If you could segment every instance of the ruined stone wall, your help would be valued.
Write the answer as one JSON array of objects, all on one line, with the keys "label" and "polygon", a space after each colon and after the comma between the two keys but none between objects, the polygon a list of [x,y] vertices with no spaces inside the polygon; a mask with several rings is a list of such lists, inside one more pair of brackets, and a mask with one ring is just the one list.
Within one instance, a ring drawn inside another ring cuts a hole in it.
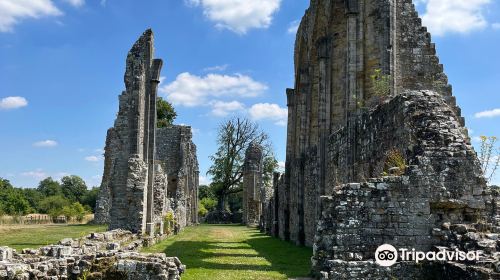
[{"label": "ruined stone wall", "polygon": [[274,235],[276,231],[276,223],[275,218],[276,204],[275,190],[274,186],[276,181],[279,180],[279,174],[273,174],[273,180],[270,186],[263,182],[263,187],[261,191],[261,201],[262,213],[260,217],[259,226],[261,231],[270,235]]},{"label": "ruined stone wall", "polygon": [[[389,278],[394,277],[408,279],[454,279],[459,276],[465,279],[495,279],[499,274],[497,253],[498,223],[498,190],[487,188],[481,172],[479,162],[455,109],[442,94],[426,90],[405,90],[371,109],[363,109],[351,120],[351,129],[343,126],[328,137],[327,172],[327,196],[320,197],[320,214],[314,226],[314,242],[313,269],[321,279],[342,279]],[[413,248],[424,251],[461,249],[466,251],[477,250],[484,253],[479,262],[467,265],[466,271],[461,263],[427,263],[421,266],[410,263],[400,263],[389,269],[382,269],[373,262],[375,249],[386,242],[399,248]],[[290,228],[286,214],[294,200],[286,193],[289,189],[278,174],[274,181],[275,195],[272,201],[278,206],[273,213],[277,226],[277,232],[269,231],[273,235],[288,240],[287,232]],[[317,152],[313,146],[305,158],[304,178],[306,182],[315,182],[317,163]],[[396,168],[387,165],[388,151],[397,151],[404,159],[404,165]],[[307,195],[316,195],[310,191],[307,184],[303,187]],[[392,172],[402,172],[403,176],[387,176]],[[353,131],[357,137],[354,142],[350,136]],[[353,176],[359,180],[350,183]],[[354,145],[356,149],[354,153],[350,150]]]},{"label": "ruined stone wall", "polygon": [[[373,265],[373,255],[376,248],[383,243],[429,251],[437,245],[449,248],[479,249],[491,252],[493,245],[485,249],[485,244],[490,244],[498,229],[498,203],[494,201],[496,193],[487,188],[476,154],[471,146],[462,116],[428,33],[410,0],[311,0],[311,5],[302,20],[297,35],[295,50],[295,88],[287,90],[288,119],[285,175],[274,182],[275,195],[272,201],[277,208],[272,211],[278,229],[272,234],[299,244],[314,245],[313,268],[323,279],[361,279],[365,276],[388,277],[401,276],[410,279],[426,279],[426,275],[449,277],[457,275],[460,265],[447,263],[425,268],[402,264],[390,270],[383,270]],[[477,271],[484,269],[486,277],[490,277],[498,262],[493,255],[488,255],[463,275],[478,277]],[[389,94],[381,94],[371,76],[379,70],[390,82],[384,89]],[[471,233],[475,230],[487,228],[493,233],[479,236]],[[471,228],[470,232],[454,233],[453,228]],[[459,238],[463,234],[469,235],[466,239]],[[396,155],[398,164],[391,161]]]},{"label": "ruined stone wall", "polygon": [[138,236],[128,231],[117,230],[101,233],[93,233],[79,239],[65,238],[55,245],[49,245],[36,249],[24,249],[20,253],[8,247],[0,247],[0,279],[24,280],[29,279],[116,279],[130,280],[151,279],[167,279],[178,280],[185,269],[177,257],[168,257],[164,254],[142,254],[137,252],[143,245],[143,241]]},{"label": "ruined stone wall", "polygon": [[158,129],[157,134],[157,160],[161,162],[164,167],[164,171],[168,178],[167,195],[169,203],[168,211],[172,211],[179,226],[182,228],[186,226],[198,223],[198,200],[199,170],[196,150],[196,146],[192,141],[192,134],[191,127],[174,125],[174,126]]},{"label": "ruined stone wall", "polygon": [[400,177],[390,177],[370,180],[366,183],[351,183],[337,187],[333,196],[322,196],[322,216],[319,221],[316,235],[313,262],[313,267],[321,269],[325,266],[328,260],[338,259],[349,261],[359,261],[373,259],[376,248],[382,244],[390,244],[398,248],[414,248],[418,250],[428,250],[431,245],[439,243],[439,239],[432,239],[431,230],[436,219],[431,213],[431,208],[429,202],[430,186],[423,186],[418,184],[416,179],[417,173],[412,171],[410,176]]},{"label": "ruined stone wall", "polygon": [[393,95],[401,93],[405,89],[432,90],[442,95],[458,119],[462,133],[467,134],[464,124],[446,76],[437,56],[430,35],[422,24],[411,0],[313,0],[305,14],[298,29],[295,47],[295,88],[287,90],[288,120],[285,183],[290,193],[290,237],[295,243],[312,246],[314,233],[314,223],[319,217],[319,197],[331,191],[331,171],[335,167],[329,166],[328,151],[333,146],[328,143],[330,135],[340,129],[344,129],[344,154],[342,158],[349,169],[343,170],[344,180],[335,183],[344,183],[361,180],[360,175],[365,176],[368,171],[359,172],[358,165],[359,155],[363,153],[359,144],[364,140],[355,126],[357,116],[365,110],[375,107],[388,97],[376,95],[372,76],[377,69],[390,78],[389,92]]},{"label": "ruined stone wall", "polygon": [[[399,248],[413,248],[424,251],[432,251],[432,245],[442,245],[444,240],[440,229],[447,224],[480,222],[493,214],[487,212],[487,206],[492,200],[481,172],[479,162],[469,140],[462,132],[461,121],[442,95],[431,91],[405,91],[373,110],[358,115],[355,124],[355,130],[361,141],[357,143],[354,166],[350,166],[348,161],[347,128],[341,128],[329,138],[329,160],[332,196],[324,197],[321,203],[322,215],[318,222],[314,248],[313,267],[315,271],[330,271],[331,260],[348,261],[364,261],[373,259],[376,248],[382,244],[388,243]],[[387,164],[387,151],[396,150],[405,158],[407,166],[402,177],[384,177],[380,179],[366,179],[382,176]],[[347,183],[353,168],[361,183]],[[363,271],[367,265],[359,263]],[[346,279],[353,275],[345,274]]]},{"label": "ruined stone wall", "polygon": [[154,59],[153,35],[151,30],[147,30],[137,41],[128,53],[124,80],[126,89],[120,96],[119,101],[120,108],[113,128],[108,131],[105,152],[105,167],[100,199],[97,204],[97,222],[108,222],[111,229],[121,228],[130,230],[134,232],[151,232],[153,216],[153,209],[152,194],[155,177],[154,170],[154,144],[156,121],[156,102],[157,86],[159,82],[159,74],[162,64],[161,60]]},{"label": "ruined stone wall", "polygon": [[297,243],[312,246],[314,231],[314,222],[319,216],[319,196],[326,193],[327,181],[327,138],[333,132],[347,124],[360,106],[373,103],[377,98],[373,96],[371,81],[371,76],[377,68],[387,74],[391,74],[391,41],[390,34],[391,26],[387,24],[391,14],[389,1],[380,0],[366,1],[317,0],[311,2],[298,30],[295,49],[295,88],[287,91],[289,114],[287,150],[286,184],[290,187],[291,198],[290,209],[291,213],[290,228],[291,239]]},{"label": "ruined stone wall", "polygon": [[479,162],[467,136],[463,132],[460,118],[456,115],[453,107],[449,106],[443,96],[431,91],[404,91],[373,111],[359,114],[356,118],[353,126],[357,136],[356,149],[353,163],[348,163],[348,131],[345,127],[332,134],[329,140],[329,156],[328,163],[330,176],[329,189],[341,184],[350,182],[350,174],[354,174],[357,182],[369,178],[380,177],[384,171],[387,156],[390,151],[396,151],[404,157],[407,165],[415,165],[420,167],[424,176],[435,184],[433,196],[436,201],[441,200],[459,199],[469,204],[470,208],[484,208],[484,203],[477,205],[478,201],[483,200],[481,196],[486,184],[481,171]]},{"label": "ruined stone wall", "polygon": [[99,197],[97,202],[95,223],[109,223],[110,229],[126,229],[136,233],[163,234],[163,220],[168,211],[172,211],[177,221],[177,230],[188,225],[197,223],[198,195],[198,179],[199,175],[196,148],[192,141],[191,128],[179,126],[157,129],[156,111],[157,91],[162,60],[154,59],[153,35],[151,30],[147,30],[134,45],[128,54],[126,63],[125,82],[126,90],[119,96],[119,111],[113,128],[108,130],[106,142],[104,172]]},{"label": "ruined stone wall", "polygon": [[259,226],[261,223],[262,210],[264,203],[263,195],[265,197],[263,181],[263,149],[261,145],[252,142],[247,149],[245,155],[245,159],[243,169],[243,208],[242,206],[243,214],[243,223],[250,226]]}]

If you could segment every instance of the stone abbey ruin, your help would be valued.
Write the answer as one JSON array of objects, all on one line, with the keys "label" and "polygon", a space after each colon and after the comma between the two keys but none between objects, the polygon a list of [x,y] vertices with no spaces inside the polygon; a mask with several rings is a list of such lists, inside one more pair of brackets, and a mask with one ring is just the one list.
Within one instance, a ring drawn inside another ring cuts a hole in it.
[{"label": "stone abbey ruin", "polygon": [[162,63],[161,59],[154,59],[153,33],[148,29],[134,45],[127,56],[125,79],[126,90],[120,97],[120,107],[114,127],[108,130],[105,151],[105,165],[100,195],[97,204],[96,219],[98,223],[109,224],[110,229],[123,229],[152,236],[164,233],[165,218],[168,212],[173,216],[176,231],[185,226],[198,223],[198,186],[199,174],[196,147],[192,141],[191,127],[174,125],[173,127],[157,128],[157,91]]},{"label": "stone abbey ruin", "polygon": [[43,247],[39,249],[25,249],[18,253],[7,247],[0,247],[0,279],[84,279],[177,280],[186,267],[175,257],[168,257],[164,254],[139,254],[139,249],[178,231],[186,226],[198,223],[198,182],[199,174],[196,147],[192,141],[191,128],[186,126],[173,126],[157,129],[157,91],[162,63],[161,59],[154,59],[153,33],[148,29],[137,41],[129,52],[126,61],[125,83],[126,89],[119,98],[119,110],[114,127],[108,130],[105,151],[105,168],[94,222],[108,224],[110,231],[103,233],[94,233],[80,239],[63,239],[58,244]]},{"label": "stone abbey ruin", "polygon": [[[461,114],[429,34],[420,19],[411,0],[312,0],[300,25],[295,44],[295,87],[286,90],[288,113],[285,173],[275,173],[272,188],[263,183],[263,148],[253,142],[247,150],[243,172],[243,222],[281,239],[313,248],[312,277],[322,279],[500,279],[500,222],[498,199],[500,191],[487,186]],[[5,247],[0,248],[0,279],[71,279],[89,270],[96,279],[179,279],[185,268],[177,258],[158,254],[138,254],[138,249],[165,235],[166,223],[172,222],[175,231],[197,223],[198,183],[198,164],[190,128],[183,126],[156,128],[156,98],[162,61],[154,58],[153,33],[148,29],[128,53],[125,77],[126,89],[120,97],[120,109],[113,128],[108,131],[105,152],[105,167],[95,221],[109,224],[111,232],[92,234],[80,240],[62,240],[59,244],[16,253]],[[479,254],[479,261],[438,261],[428,262],[400,261],[390,267],[383,267],[375,262],[375,250],[382,244],[427,252],[460,250]]]},{"label": "stone abbey ruin", "polygon": [[[411,0],[312,0],[298,30],[295,48],[295,89],[287,89],[288,111],[288,126],[285,175],[275,174],[274,195],[260,208],[268,210],[261,217],[264,231],[299,245],[313,246],[312,269],[315,276],[324,279],[500,279],[498,209],[497,191],[488,187],[482,175],[479,161],[471,145],[465,123],[439,60],[429,34],[420,19]],[[479,251],[481,260],[473,263],[447,262],[431,262],[417,265],[413,262],[400,262],[387,269],[374,262],[376,248],[383,244],[424,251],[447,250]]]}]

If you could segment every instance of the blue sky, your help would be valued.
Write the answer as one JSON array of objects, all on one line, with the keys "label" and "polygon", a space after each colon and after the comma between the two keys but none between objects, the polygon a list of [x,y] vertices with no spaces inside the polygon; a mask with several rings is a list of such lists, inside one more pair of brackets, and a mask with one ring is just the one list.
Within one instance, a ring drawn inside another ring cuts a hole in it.
[{"label": "blue sky", "polygon": [[[285,87],[293,87],[293,49],[297,24],[309,4],[309,0],[86,0],[0,0],[0,155],[0,176],[11,180],[16,186],[35,187],[40,180],[48,176],[59,178],[67,174],[75,174],[84,178],[90,186],[99,185],[103,162],[102,156],[107,128],[112,126],[118,107],[118,96],[124,88],[123,79],[126,53],[144,29],[151,27],[155,33],[156,56],[164,60],[160,93],[174,103],[179,115],[176,123],[192,125],[194,133],[194,140],[198,147],[201,172],[203,177],[210,164],[208,157],[215,151],[216,127],[225,119],[236,114],[246,116],[256,121],[271,135],[279,161],[284,161],[286,129],[284,125],[286,118]],[[500,78],[500,4],[492,0],[418,0],[418,8],[432,33],[440,57],[476,143],[479,135],[500,135],[500,96],[498,91]]]}]

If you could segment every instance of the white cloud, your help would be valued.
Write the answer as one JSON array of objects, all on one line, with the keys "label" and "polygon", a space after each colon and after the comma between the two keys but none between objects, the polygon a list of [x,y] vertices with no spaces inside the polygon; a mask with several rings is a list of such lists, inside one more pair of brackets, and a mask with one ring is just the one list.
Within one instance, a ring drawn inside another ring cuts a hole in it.
[{"label": "white cloud", "polygon": [[231,113],[234,112],[240,111],[244,111],[245,109],[245,105],[237,101],[226,102],[220,101],[213,101],[215,102],[211,102],[212,109],[212,113],[214,116],[221,117],[225,117]]},{"label": "white cloud", "polygon": [[[27,100],[23,97],[16,96],[14,97],[7,97],[0,99],[0,109],[5,110],[14,109],[24,107],[28,105],[28,104]],[[0,13],[1,15],[1,11]],[[0,20],[1,22],[1,18]]]},{"label": "white cloud", "polygon": [[33,143],[33,146],[38,147],[45,148],[56,147],[58,144],[59,143],[53,140],[42,140],[44,141],[40,141]]},{"label": "white cloud", "polygon": [[13,31],[14,25],[18,24],[21,20],[29,18],[37,19],[39,18],[51,16],[59,16],[63,14],[54,4],[51,0],[0,0],[0,32],[9,32]]},{"label": "white cloud", "polygon": [[229,66],[228,64],[223,64],[225,65],[218,65],[210,67],[207,67],[203,69],[203,71],[208,72],[212,72],[216,71],[221,72],[226,70]]},{"label": "white cloud", "polygon": [[98,156],[88,156],[84,158],[86,161],[93,162],[98,162],[102,160],[102,157]]},{"label": "white cloud", "polygon": [[167,100],[176,105],[191,107],[203,105],[207,105],[211,97],[230,97],[234,98],[239,97],[256,97],[268,88],[266,85],[253,80],[251,77],[239,74],[229,75],[209,74],[203,77],[197,76],[186,72],[178,75],[175,81],[160,88],[160,92],[167,95]]},{"label": "white cloud", "polygon": [[230,30],[239,34],[245,34],[249,29],[256,28],[265,28],[269,27],[272,21],[274,13],[279,9],[282,0],[185,0],[186,4],[191,7],[200,6],[203,8],[204,14],[207,18],[216,23],[216,27]]},{"label": "white cloud", "polygon": [[285,108],[281,108],[278,104],[262,103],[254,104],[249,110],[250,117],[255,120],[264,120],[266,119],[274,121],[278,125],[285,126],[287,122],[288,110]]},{"label": "white cloud", "polygon": [[300,20],[296,20],[290,23],[288,28],[287,31],[290,34],[296,34],[300,24]]},{"label": "white cloud", "polygon": [[480,136],[473,136],[471,140],[472,140],[472,142],[480,143],[482,141]]},{"label": "white cloud", "polygon": [[[85,4],[85,0],[64,0],[64,1],[77,8],[83,6]],[[102,1],[101,4],[102,6]]]},{"label": "white cloud", "polygon": [[283,172],[285,169],[285,161],[279,161],[278,164],[278,171]]},{"label": "white cloud", "polygon": [[21,173],[21,176],[28,177],[30,177],[34,179],[40,180],[44,179],[48,177],[52,177],[54,180],[58,181],[62,179],[62,178],[66,176],[70,176],[70,174],[66,172],[59,172],[51,174],[46,172],[43,169],[39,168],[38,169]]},{"label": "white cloud", "polygon": [[37,179],[43,179],[49,177],[42,169],[35,169],[37,170],[29,171],[21,173],[22,176],[29,177]]},{"label": "white cloud", "polygon": [[423,22],[429,29],[431,33],[438,36],[442,36],[448,33],[468,33],[475,30],[481,30],[488,26],[487,20],[485,19],[484,14],[486,6],[492,1],[490,0],[420,0],[416,2],[425,4],[426,11],[422,17]]},{"label": "white cloud", "polygon": [[486,111],[479,112],[474,115],[476,119],[477,118],[488,118],[499,117],[500,115],[500,108],[495,109]]},{"label": "white cloud", "polygon": [[209,185],[211,182],[212,181],[208,178],[204,176],[199,176],[199,185]]},{"label": "white cloud", "polygon": [[101,6],[105,7],[107,3],[107,0],[101,0],[100,3]]},{"label": "white cloud", "polygon": [[498,30],[500,30],[500,23],[496,22],[498,23],[494,23],[491,25],[493,29]]}]

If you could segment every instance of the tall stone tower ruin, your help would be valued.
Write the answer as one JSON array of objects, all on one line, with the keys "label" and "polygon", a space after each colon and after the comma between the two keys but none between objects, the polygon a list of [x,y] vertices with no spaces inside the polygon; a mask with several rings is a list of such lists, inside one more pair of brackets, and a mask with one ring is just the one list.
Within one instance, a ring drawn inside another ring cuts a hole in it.
[{"label": "tall stone tower ruin", "polygon": [[[329,194],[337,184],[359,182],[367,178],[378,177],[382,172],[385,149],[398,148],[404,153],[408,143],[387,143],[376,151],[370,151],[364,146],[369,139],[361,138],[366,128],[359,126],[359,115],[371,109],[389,96],[382,97],[377,95],[372,78],[378,71],[390,79],[387,90],[390,96],[395,96],[406,90],[432,90],[441,96],[457,122],[457,131],[468,145],[467,134],[458,108],[438,58],[430,35],[422,24],[411,0],[312,0],[298,30],[295,49],[295,88],[286,90],[289,110],[285,182],[290,189],[291,210],[290,221],[290,238],[300,244],[312,245],[316,222],[320,213],[319,200],[321,195]],[[339,146],[332,144],[331,135],[342,129],[346,132]],[[385,127],[379,127],[372,136],[379,136]]]},{"label": "tall stone tower ruin", "polygon": [[262,213],[263,179],[263,150],[262,146],[256,143],[252,142],[249,146],[246,151],[243,169],[243,223],[249,226],[259,226]]},{"label": "tall stone tower ruin", "polygon": [[[129,51],[126,62],[125,83],[126,90],[119,96],[119,111],[113,128],[108,129],[106,142],[104,171],[95,219],[99,223],[108,223],[110,229],[125,229],[138,233],[148,234],[163,233],[163,219],[168,211],[174,212],[177,223],[180,227],[197,222],[197,217],[192,213],[197,213],[198,167],[196,155],[196,147],[191,140],[191,128],[179,126],[157,129],[157,91],[162,61],[154,58],[154,42],[152,30],[146,30]],[[180,186],[169,190],[170,185]]]}]

